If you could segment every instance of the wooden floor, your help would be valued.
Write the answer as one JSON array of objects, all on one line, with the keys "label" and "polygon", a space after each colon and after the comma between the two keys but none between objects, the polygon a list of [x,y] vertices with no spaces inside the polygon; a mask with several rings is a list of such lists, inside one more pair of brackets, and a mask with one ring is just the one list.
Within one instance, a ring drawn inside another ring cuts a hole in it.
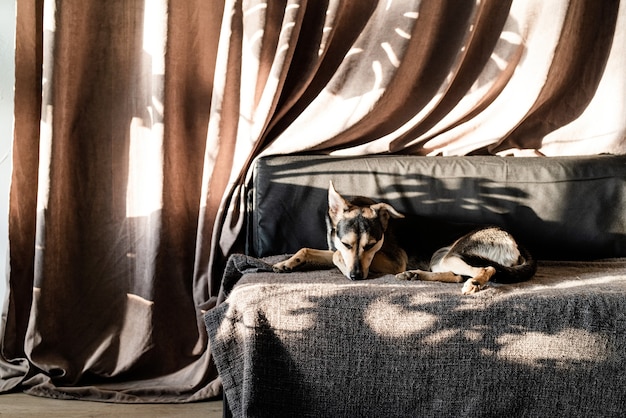
[{"label": "wooden floor", "polygon": [[215,418],[222,417],[222,401],[203,402],[186,404],[117,404],[68,400],[57,400],[37,397],[19,393],[21,394],[0,394],[0,417],[47,417],[62,418],[89,417],[175,417],[179,418],[202,417]]}]

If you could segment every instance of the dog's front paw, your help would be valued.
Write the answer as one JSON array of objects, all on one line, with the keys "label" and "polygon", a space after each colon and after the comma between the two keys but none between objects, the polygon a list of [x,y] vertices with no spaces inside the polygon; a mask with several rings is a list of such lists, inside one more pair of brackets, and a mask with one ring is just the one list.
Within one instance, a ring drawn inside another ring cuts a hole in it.
[{"label": "dog's front paw", "polygon": [[275,273],[284,273],[291,272],[292,270],[285,261],[281,262],[280,262],[273,265],[272,268]]},{"label": "dog's front paw", "polygon": [[303,264],[304,264],[300,258],[296,256],[292,256],[291,258],[275,264],[272,267],[274,272],[279,273],[287,273],[291,272],[295,270]]},{"label": "dog's front paw", "polygon": [[288,261],[290,260],[285,260],[285,261],[277,263],[272,266],[274,272],[279,273],[288,273],[293,271],[294,269],[293,265]]},{"label": "dog's front paw", "polygon": [[420,270],[409,270],[396,274],[395,277],[396,279],[401,280],[421,280],[420,275],[425,273],[424,271]]},{"label": "dog's front paw", "polygon": [[466,281],[465,282],[462,289],[462,294],[467,295],[469,294],[473,294],[479,292],[482,288],[481,283],[471,278]]}]

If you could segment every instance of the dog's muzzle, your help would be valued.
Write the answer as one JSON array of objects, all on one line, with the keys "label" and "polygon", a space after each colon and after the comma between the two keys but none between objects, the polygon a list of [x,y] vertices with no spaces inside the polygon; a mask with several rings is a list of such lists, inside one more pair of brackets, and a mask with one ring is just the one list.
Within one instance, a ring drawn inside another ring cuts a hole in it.
[{"label": "dog's muzzle", "polygon": [[350,271],[350,275],[349,278],[354,281],[361,280],[365,279],[365,276],[360,266],[356,266]]}]

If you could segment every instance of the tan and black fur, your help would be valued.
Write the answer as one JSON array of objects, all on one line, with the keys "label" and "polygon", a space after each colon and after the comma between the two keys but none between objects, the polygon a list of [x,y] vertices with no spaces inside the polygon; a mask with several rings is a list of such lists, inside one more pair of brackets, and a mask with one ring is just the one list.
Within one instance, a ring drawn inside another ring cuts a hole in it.
[{"label": "tan and black fur", "polygon": [[408,257],[406,251],[398,245],[388,228],[390,219],[405,217],[388,204],[376,202],[369,198],[357,197],[349,201],[343,198],[334,188],[331,181],[328,196],[327,236],[328,250],[304,248],[288,259],[273,266],[276,272],[288,272],[309,264],[338,267],[345,276],[353,281],[367,278],[370,271],[382,274],[395,274],[397,279],[410,280],[422,280],[458,283],[465,282],[461,293],[468,294],[478,292],[491,278],[503,283],[519,282],[530,279],[536,271],[536,264],[528,252],[517,243],[511,234],[497,227],[485,227],[466,234],[447,247],[441,248],[433,254],[428,270],[407,270]]}]

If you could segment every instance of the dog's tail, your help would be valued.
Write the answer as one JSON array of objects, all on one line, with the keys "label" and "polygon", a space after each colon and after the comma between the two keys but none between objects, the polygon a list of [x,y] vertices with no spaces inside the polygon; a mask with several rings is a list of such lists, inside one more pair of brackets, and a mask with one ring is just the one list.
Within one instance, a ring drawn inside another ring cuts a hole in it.
[{"label": "dog's tail", "polygon": [[537,263],[527,249],[518,245],[521,256],[520,262],[513,266],[504,266],[492,260],[476,256],[464,256],[463,259],[467,262],[472,265],[483,267],[491,266],[495,268],[496,274],[491,278],[491,282],[507,284],[522,282],[530,279],[535,275],[537,268]]}]

